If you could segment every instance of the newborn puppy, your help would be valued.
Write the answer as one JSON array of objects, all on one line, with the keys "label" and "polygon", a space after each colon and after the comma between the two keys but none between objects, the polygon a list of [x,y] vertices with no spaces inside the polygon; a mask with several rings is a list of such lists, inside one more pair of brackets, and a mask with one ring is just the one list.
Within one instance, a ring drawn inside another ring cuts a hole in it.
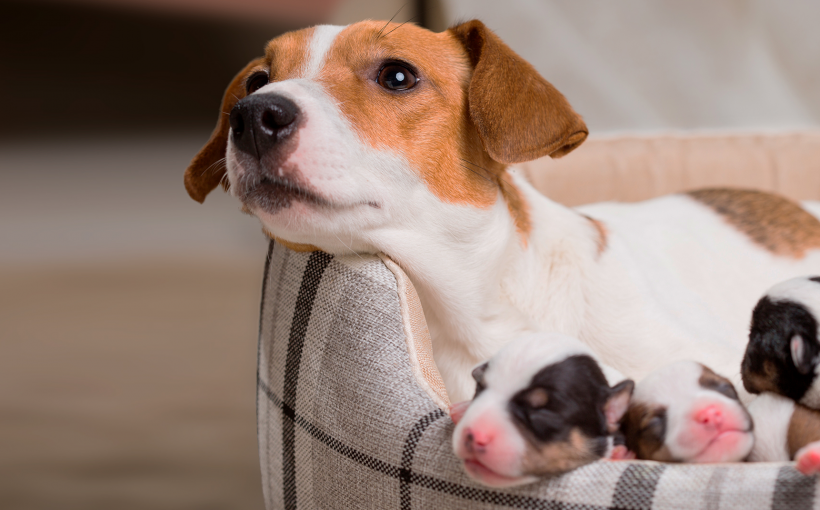
[{"label": "newborn puppy", "polygon": [[795,460],[797,470],[808,475],[820,472],[820,412],[809,409],[781,396],[770,393],[764,393],[749,404],[748,408],[755,422],[755,445],[749,458],[750,461],[771,462]]},{"label": "newborn puppy", "polygon": [[[513,486],[533,482],[540,476],[562,473],[607,456],[612,450],[612,438],[627,407],[634,383],[611,369],[601,367],[589,349],[577,339],[556,333],[536,333],[523,336],[509,343],[491,359],[473,370],[476,392],[473,401],[454,405],[450,415],[457,424],[453,436],[453,448],[471,477],[484,484],[497,487]],[[618,382],[612,388],[609,382]]]},{"label": "newborn puppy", "polygon": [[679,361],[652,372],[637,384],[630,404],[622,425],[627,447],[640,459],[674,462],[706,463],[739,461],[745,459],[751,451],[754,442],[752,418],[739,400],[734,387],[729,380],[716,374],[707,367],[692,361]]},{"label": "newborn puppy", "polygon": [[820,315],[820,277],[801,277],[785,281],[774,286],[760,299],[753,312],[750,336],[742,363],[741,372],[744,387],[751,393],[771,392],[785,396],[810,408],[820,409],[820,381],[817,377],[820,348],[818,341],[818,319]]}]

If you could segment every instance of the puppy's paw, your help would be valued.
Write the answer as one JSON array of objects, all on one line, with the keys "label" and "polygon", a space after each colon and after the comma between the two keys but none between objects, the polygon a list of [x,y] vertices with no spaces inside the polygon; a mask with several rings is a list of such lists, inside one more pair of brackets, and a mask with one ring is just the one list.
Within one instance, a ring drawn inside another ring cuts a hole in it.
[{"label": "puppy's paw", "polygon": [[470,400],[450,405],[449,412],[452,421],[456,424],[459,422],[464,415],[471,402]]},{"label": "puppy's paw", "polygon": [[613,448],[609,458],[611,460],[633,460],[637,458],[634,452],[628,450],[626,446],[622,445],[617,445],[613,447]]},{"label": "puppy's paw", "polygon": [[797,470],[806,475],[812,475],[820,473],[820,440],[809,444],[798,450],[795,456],[795,466]]}]

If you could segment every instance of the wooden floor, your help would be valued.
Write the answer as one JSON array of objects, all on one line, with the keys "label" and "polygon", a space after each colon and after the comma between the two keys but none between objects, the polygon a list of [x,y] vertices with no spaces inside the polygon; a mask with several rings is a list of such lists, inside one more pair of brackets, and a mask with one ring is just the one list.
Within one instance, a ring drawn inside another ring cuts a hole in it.
[{"label": "wooden floor", "polygon": [[257,307],[262,268],[158,261],[151,263],[26,271],[0,271],[0,445],[0,509],[259,509],[262,504],[255,431],[255,367]]},{"label": "wooden floor", "polygon": [[181,184],[182,169],[204,139],[67,143],[57,146],[0,145],[0,367],[0,508],[8,510],[259,509],[263,507],[256,443],[255,392],[257,317],[266,243],[255,220],[239,213],[237,205],[221,192],[201,206],[187,198]]}]

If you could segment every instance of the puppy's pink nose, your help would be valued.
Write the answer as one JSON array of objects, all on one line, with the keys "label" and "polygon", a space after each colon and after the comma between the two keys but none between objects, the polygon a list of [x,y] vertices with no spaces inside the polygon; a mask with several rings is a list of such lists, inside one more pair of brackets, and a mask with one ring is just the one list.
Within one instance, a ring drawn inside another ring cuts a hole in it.
[{"label": "puppy's pink nose", "polygon": [[465,432],[465,441],[468,447],[482,449],[492,441],[492,435],[488,431],[481,429],[468,429]]},{"label": "puppy's pink nose", "polygon": [[719,428],[723,422],[723,415],[720,407],[716,405],[709,405],[696,412],[694,418],[697,423],[709,427],[714,427]]}]

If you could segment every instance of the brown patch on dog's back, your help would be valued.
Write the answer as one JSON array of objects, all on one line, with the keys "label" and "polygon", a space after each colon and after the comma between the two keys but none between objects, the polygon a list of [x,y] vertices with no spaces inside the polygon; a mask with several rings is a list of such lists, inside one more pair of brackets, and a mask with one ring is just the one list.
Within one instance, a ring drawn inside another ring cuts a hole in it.
[{"label": "brown patch on dog's back", "polygon": [[820,248],[820,221],[802,208],[796,203],[781,196],[759,191],[735,189],[706,189],[687,192],[689,196],[709,207],[719,214],[731,225],[748,236],[752,241],[776,255],[798,258],[803,258],[807,249]]},{"label": "brown patch on dog's back", "polygon": [[789,457],[793,459],[797,451],[804,446],[810,443],[820,440],[820,412],[812,410],[795,403],[794,411],[790,420],[787,436],[787,444]]}]

